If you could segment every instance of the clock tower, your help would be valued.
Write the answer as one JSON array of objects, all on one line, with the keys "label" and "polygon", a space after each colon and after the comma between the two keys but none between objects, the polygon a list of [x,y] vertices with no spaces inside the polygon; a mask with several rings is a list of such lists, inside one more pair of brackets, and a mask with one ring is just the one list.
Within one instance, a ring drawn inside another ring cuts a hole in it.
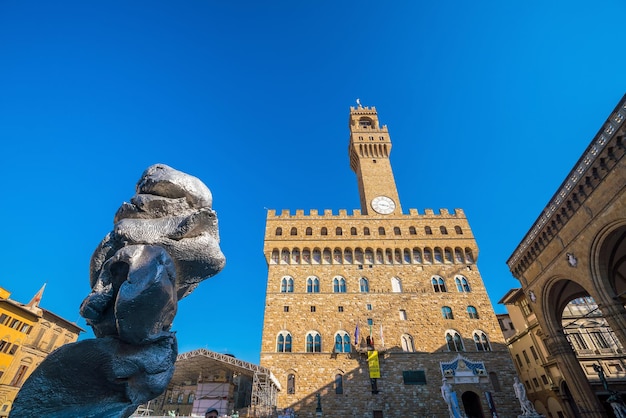
[{"label": "clock tower", "polygon": [[351,106],[349,120],[350,137],[349,148],[350,166],[357,176],[362,214],[395,215],[401,215],[402,211],[389,158],[391,143],[386,124],[380,127],[375,107],[364,107],[359,104],[357,108]]}]

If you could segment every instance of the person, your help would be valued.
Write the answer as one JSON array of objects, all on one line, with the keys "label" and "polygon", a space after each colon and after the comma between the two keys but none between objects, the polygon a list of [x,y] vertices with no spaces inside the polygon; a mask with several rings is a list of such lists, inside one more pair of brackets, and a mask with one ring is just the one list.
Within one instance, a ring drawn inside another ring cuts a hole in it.
[{"label": "person", "polygon": [[218,418],[219,414],[218,410],[214,408],[211,408],[207,410],[205,414],[205,418]]}]

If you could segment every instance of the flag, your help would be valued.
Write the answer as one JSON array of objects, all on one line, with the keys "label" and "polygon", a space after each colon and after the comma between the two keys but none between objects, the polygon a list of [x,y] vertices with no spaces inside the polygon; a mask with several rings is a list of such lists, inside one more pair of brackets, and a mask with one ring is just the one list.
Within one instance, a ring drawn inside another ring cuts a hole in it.
[{"label": "flag", "polygon": [[31,308],[36,307],[38,307],[43,295],[44,290],[46,286],[46,284],[45,283],[42,287],[26,306]]},{"label": "flag", "polygon": [[381,322],[380,327],[380,342],[382,347],[384,347],[384,342],[383,331],[383,327]]},{"label": "flag", "polygon": [[355,345],[358,345],[359,343],[359,327],[358,322],[357,322],[354,335],[355,343]]}]

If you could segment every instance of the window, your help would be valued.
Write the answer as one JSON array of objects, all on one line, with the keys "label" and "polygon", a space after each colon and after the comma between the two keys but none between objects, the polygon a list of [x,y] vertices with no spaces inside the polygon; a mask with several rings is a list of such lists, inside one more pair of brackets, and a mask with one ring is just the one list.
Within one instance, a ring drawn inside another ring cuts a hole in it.
[{"label": "window", "polygon": [[401,231],[399,227],[395,227],[393,228],[394,234],[395,235],[401,235]]},{"label": "window", "polygon": [[296,227],[292,227],[290,233],[290,235],[295,236],[297,235],[297,229]]},{"label": "window", "polygon": [[477,351],[491,351],[491,348],[487,337],[485,333],[481,331],[475,331],[473,335],[473,337],[476,347]]},{"label": "window", "polygon": [[308,236],[312,235],[312,229],[311,227],[307,227],[305,231],[305,234]]},{"label": "window", "polygon": [[454,251],[455,255],[455,261],[458,263],[463,263],[464,261],[464,257],[462,249],[461,249],[457,247]]},{"label": "window", "polygon": [[385,230],[384,227],[379,227],[378,230],[378,234],[382,236],[386,235],[385,234]]},{"label": "window", "polygon": [[426,226],[425,229],[425,234],[428,235],[432,235],[432,230],[430,226]]},{"label": "window", "polygon": [[399,278],[393,277],[391,280],[392,288],[392,292],[397,293],[401,293],[402,291],[402,286],[401,282]]},{"label": "window", "polygon": [[534,346],[530,346],[531,353],[532,355],[534,360],[538,360],[538,354]]},{"label": "window", "polygon": [[459,333],[455,331],[447,331],[445,335],[447,347],[449,351],[454,351],[459,352],[464,351],[463,342],[462,344],[462,339]]},{"label": "window", "polygon": [[610,347],[610,346],[605,336],[602,332],[596,331],[592,331],[594,332],[590,332],[592,339],[597,347],[601,349],[605,349]]},{"label": "window", "polygon": [[519,354],[516,354],[516,360],[520,370],[522,369],[523,365],[520,357]]},{"label": "window", "polygon": [[588,350],[588,346],[585,340],[581,334],[577,332],[574,332],[567,335],[568,339],[573,346],[573,347],[576,351],[581,350]]},{"label": "window", "polygon": [[346,283],[344,278],[342,277],[335,277],[333,280],[333,289],[334,293],[346,293]]},{"label": "window", "polygon": [[184,395],[184,393],[179,393],[177,399],[177,403],[179,404],[183,403]]},{"label": "window", "polygon": [[5,325],[9,318],[9,316],[5,314],[1,314],[0,317],[0,324]]},{"label": "window", "polygon": [[399,312],[399,316],[400,320],[405,320],[407,319],[406,310],[402,309],[400,309]]},{"label": "window", "polygon": [[366,309],[369,311],[373,310],[372,309],[372,304],[368,304],[370,303],[366,304]]},{"label": "window", "polygon": [[10,328],[14,329],[18,329],[21,324],[21,322],[17,319],[13,319],[10,324]]},{"label": "window", "polygon": [[463,234],[463,232],[460,226],[455,226],[455,230],[456,234],[461,235]]},{"label": "window", "polygon": [[368,326],[373,326],[373,320],[372,318],[368,318],[367,321]]},{"label": "window", "polygon": [[335,336],[335,349],[334,347],[336,353],[349,353],[351,350],[350,337],[348,333],[344,331],[339,331]]},{"label": "window", "polygon": [[438,247],[434,249],[434,259],[436,263],[441,263],[443,262],[443,258],[441,248],[438,248]]},{"label": "window", "polygon": [[432,250],[429,248],[424,248],[423,252],[424,262],[424,263],[428,264],[432,264]]},{"label": "window", "polygon": [[448,234],[447,229],[445,226],[440,226],[440,231],[442,235],[446,235]]},{"label": "window", "polygon": [[313,276],[314,277],[309,277],[307,280],[307,293],[319,293],[319,280],[318,278]]},{"label": "window", "polygon": [[525,316],[529,316],[532,312],[532,310],[526,298],[522,298],[520,301],[519,305],[521,310],[524,315]]},{"label": "window", "polygon": [[408,334],[403,334],[401,337],[401,345],[404,352],[415,352],[414,342],[412,336]]},{"label": "window", "polygon": [[456,276],[455,281],[458,292],[470,292],[470,288],[468,282],[466,278],[462,276]]},{"label": "window", "polygon": [[402,371],[403,379],[403,383],[406,385],[425,385],[427,384],[426,380],[425,371],[421,370],[414,371]]},{"label": "window", "polygon": [[338,236],[342,236],[343,234],[342,228],[340,227],[336,227],[335,235],[336,234]]},{"label": "window", "polygon": [[452,251],[450,248],[446,248],[444,251],[444,259],[446,263],[453,263]]},{"label": "window", "polygon": [[474,306],[468,306],[467,308],[467,312],[470,319],[479,319],[479,316],[477,310]]},{"label": "window", "polygon": [[328,234],[327,228],[326,227],[322,227],[321,230],[321,235],[325,236],[326,235]]},{"label": "window", "polygon": [[292,293],[293,291],[293,285],[294,287],[293,279],[292,277],[286,276],[281,281],[281,293]]},{"label": "window", "polygon": [[368,227],[364,227],[364,235],[370,235],[370,229]]},{"label": "window", "polygon": [[0,341],[0,351],[5,351],[5,350],[9,348],[7,347],[11,344],[7,341],[4,340]]},{"label": "window", "polygon": [[342,306],[338,306],[338,312],[344,312],[344,307]]},{"label": "window", "polygon": [[357,229],[355,227],[351,227],[350,231],[351,235],[357,235]]},{"label": "window", "polygon": [[291,352],[292,350],[292,338],[291,334],[287,331],[281,331],[277,337],[277,352]]},{"label": "window", "polygon": [[360,278],[359,283],[360,292],[363,293],[368,293],[369,291],[369,284],[368,279],[364,278]]},{"label": "window", "polygon": [[282,234],[282,229],[281,227],[277,227],[275,233],[276,236],[281,236]]},{"label": "window", "polygon": [[193,404],[193,403],[195,399],[195,397],[194,393],[190,393],[188,396],[187,403],[192,404]]},{"label": "window", "polygon": [[19,347],[18,345],[14,344],[13,344],[10,349],[9,352],[10,355],[14,355]]},{"label": "window", "polygon": [[10,384],[10,386],[21,386],[22,381],[24,378],[28,369],[28,365],[20,365],[17,372],[12,380]]},{"label": "window", "polygon": [[435,292],[447,292],[445,282],[443,278],[439,276],[434,276],[431,280],[432,285]]},{"label": "window", "polygon": [[527,364],[530,364],[530,360],[525,349],[524,351],[523,349],[522,353],[525,360]]},{"label": "window", "polygon": [[316,313],[316,306],[312,305],[310,307],[310,312],[314,313],[315,311]]},{"label": "window", "polygon": [[412,226],[410,227],[409,228],[409,233],[410,235],[414,235],[418,234],[416,232],[416,228]]},{"label": "window", "polygon": [[342,253],[341,249],[337,248],[333,251],[333,257],[334,263],[339,264],[343,263],[342,262]]},{"label": "window", "polygon": [[442,314],[444,319],[454,319],[451,307],[445,306],[443,307],[442,308]]},{"label": "window", "polygon": [[335,387],[335,393],[338,394],[343,394],[343,378],[341,374],[337,374],[335,377],[334,385]]},{"label": "window", "polygon": [[289,312],[289,306],[285,305],[284,308],[284,312]]},{"label": "window", "polygon": [[321,337],[319,333],[315,332],[309,332],[306,336],[306,352],[310,352],[308,353],[315,352],[321,352]]},{"label": "window", "polygon": [[287,382],[288,380],[287,387],[287,393],[290,394],[295,394],[295,375],[293,374],[289,374],[288,377]]}]

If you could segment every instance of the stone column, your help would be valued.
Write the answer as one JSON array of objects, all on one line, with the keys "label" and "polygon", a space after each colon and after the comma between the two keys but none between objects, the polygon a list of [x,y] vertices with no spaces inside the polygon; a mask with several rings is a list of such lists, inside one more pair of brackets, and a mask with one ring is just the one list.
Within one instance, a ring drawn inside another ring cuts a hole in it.
[{"label": "stone column", "polygon": [[577,415],[583,418],[603,418],[605,414],[603,407],[595,395],[567,339],[562,330],[558,330],[558,334],[554,334],[546,338],[546,346],[550,354],[555,360],[567,384],[577,411]]}]

